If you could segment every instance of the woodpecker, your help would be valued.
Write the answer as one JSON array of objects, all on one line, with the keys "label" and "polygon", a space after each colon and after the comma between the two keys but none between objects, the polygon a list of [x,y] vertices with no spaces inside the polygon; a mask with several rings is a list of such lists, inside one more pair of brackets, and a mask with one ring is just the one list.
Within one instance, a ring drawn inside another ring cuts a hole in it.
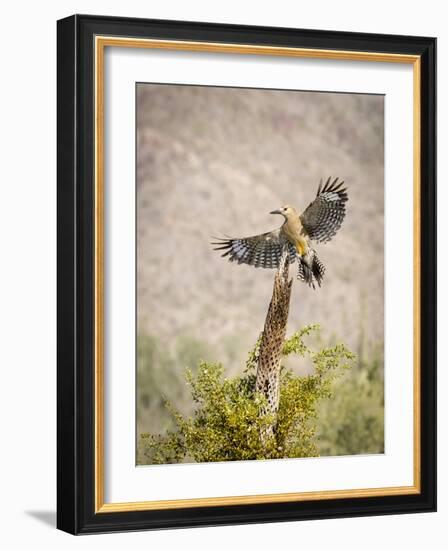
[{"label": "woodpecker", "polygon": [[340,228],[345,217],[348,196],[344,181],[338,182],[339,178],[334,179],[328,178],[325,184],[321,180],[315,198],[300,215],[294,206],[286,205],[269,213],[283,216],[284,222],[282,226],[272,231],[246,238],[218,238],[213,244],[216,250],[224,251],[222,256],[240,264],[244,263],[255,267],[272,268],[278,268],[284,248],[288,251],[290,264],[297,261],[297,278],[306,283],[314,289],[316,285],[321,286],[325,270],[323,263],[319,259],[310,242],[325,243],[331,240]]}]

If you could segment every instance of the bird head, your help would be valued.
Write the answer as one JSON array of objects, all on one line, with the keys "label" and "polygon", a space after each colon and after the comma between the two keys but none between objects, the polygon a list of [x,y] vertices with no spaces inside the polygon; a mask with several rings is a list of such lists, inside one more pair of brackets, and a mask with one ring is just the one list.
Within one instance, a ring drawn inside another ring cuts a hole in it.
[{"label": "bird head", "polygon": [[279,214],[283,216],[286,220],[290,217],[297,213],[294,207],[287,205],[285,205],[278,209],[270,212],[270,214]]}]

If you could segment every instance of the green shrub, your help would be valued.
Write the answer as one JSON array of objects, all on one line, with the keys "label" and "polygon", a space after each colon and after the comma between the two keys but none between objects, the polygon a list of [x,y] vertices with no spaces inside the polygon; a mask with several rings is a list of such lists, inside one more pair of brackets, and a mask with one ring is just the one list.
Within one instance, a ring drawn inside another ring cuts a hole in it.
[{"label": "green shrub", "polygon": [[175,340],[171,349],[162,341],[151,335],[139,335],[137,341],[137,416],[139,432],[147,425],[152,425],[155,430],[162,431],[173,427],[172,416],[165,406],[166,399],[176,403],[177,407],[183,412],[190,412],[190,405],[179,370],[189,368],[195,370],[200,361],[208,358],[211,354],[205,345],[190,337],[183,337]]},{"label": "green shrub", "polygon": [[161,431],[173,426],[171,416],[166,409],[164,397],[168,395],[171,400],[177,400],[182,391],[181,379],[172,375],[175,364],[172,356],[167,354],[164,348],[157,339],[151,336],[140,336],[137,340],[137,391],[136,395],[137,403],[137,421],[139,427],[147,424],[147,419],[152,419],[154,428]]},{"label": "green shrub", "polygon": [[318,424],[319,450],[321,455],[340,455],[384,453],[384,391],[383,362],[381,357],[377,357],[369,362],[362,361],[351,369],[343,381],[336,381],[334,388],[334,397],[331,401],[321,402],[318,411]]},{"label": "green shrub", "polygon": [[285,357],[294,354],[312,361],[314,368],[314,373],[306,376],[298,376],[288,369],[282,367],[280,375],[280,400],[275,431],[268,431],[273,421],[272,415],[264,414],[266,407],[266,398],[255,391],[255,379],[259,342],[249,354],[245,370],[241,376],[225,378],[223,365],[201,361],[195,375],[190,368],[186,372],[186,379],[195,408],[191,416],[182,415],[168,400],[165,407],[171,412],[175,427],[164,434],[142,434],[139,447],[139,463],[211,462],[218,461],[306,457],[319,455],[316,437],[316,424],[317,408],[320,401],[331,396],[331,389],[334,382],[350,364],[354,356],[342,343],[315,352],[305,344],[304,338],[319,327],[309,326],[297,332],[285,342],[283,352]]}]

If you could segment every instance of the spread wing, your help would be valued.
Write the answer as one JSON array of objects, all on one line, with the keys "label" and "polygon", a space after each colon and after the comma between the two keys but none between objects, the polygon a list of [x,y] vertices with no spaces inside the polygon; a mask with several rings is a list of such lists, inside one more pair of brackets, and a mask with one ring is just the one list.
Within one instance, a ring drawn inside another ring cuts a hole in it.
[{"label": "spread wing", "polygon": [[215,250],[224,250],[223,257],[228,257],[229,261],[237,261],[239,264],[243,263],[257,267],[270,268],[277,268],[281,259],[283,247],[286,243],[290,250],[290,263],[294,262],[295,258],[295,251],[294,246],[289,243],[280,235],[280,228],[273,231],[250,237],[242,238],[231,238],[219,239],[211,244],[215,245]]},{"label": "spread wing", "polygon": [[300,217],[304,229],[306,233],[312,240],[323,243],[330,241],[339,229],[344,219],[346,211],[345,204],[348,200],[347,189],[343,187],[344,181],[339,182],[337,177],[332,183],[330,177],[322,189],[322,181],[320,182],[316,197],[309,205]]}]

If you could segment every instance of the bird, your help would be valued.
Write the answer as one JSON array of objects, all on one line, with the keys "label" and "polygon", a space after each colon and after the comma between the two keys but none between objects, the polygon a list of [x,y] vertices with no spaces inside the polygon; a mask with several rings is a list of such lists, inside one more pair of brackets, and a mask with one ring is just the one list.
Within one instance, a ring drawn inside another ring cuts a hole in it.
[{"label": "bird", "polygon": [[318,257],[312,243],[327,243],[335,236],[345,218],[348,196],[344,181],[330,178],[324,183],[320,181],[315,198],[301,214],[292,206],[287,204],[269,213],[283,216],[284,222],[280,227],[271,231],[250,237],[240,238],[216,238],[212,243],[214,250],[223,251],[222,257],[228,257],[229,261],[264,268],[278,268],[284,250],[286,249],[290,263],[297,261],[297,279],[307,284],[314,289],[321,286],[325,271],[325,267]]}]

